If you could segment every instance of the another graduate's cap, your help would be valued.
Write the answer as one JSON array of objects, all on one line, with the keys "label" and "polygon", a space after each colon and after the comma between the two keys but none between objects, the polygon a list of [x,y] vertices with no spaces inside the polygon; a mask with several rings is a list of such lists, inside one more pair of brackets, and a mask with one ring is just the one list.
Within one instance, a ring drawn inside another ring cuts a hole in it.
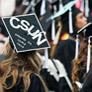
[{"label": "another graduate's cap", "polygon": [[[62,23],[65,23],[65,22],[70,22],[68,23],[69,24],[69,33],[73,33],[73,23],[72,22],[73,19],[72,19],[73,17],[72,16],[73,16],[73,13],[72,13],[72,8],[75,5],[76,2],[76,0],[72,1],[62,7],[62,9],[59,10],[57,13],[49,17],[47,20],[52,20],[56,18],[61,16]],[[61,15],[62,15],[62,16]],[[68,18],[69,17],[69,18]],[[68,25],[67,26],[68,26]]]},{"label": "another graduate's cap", "polygon": [[67,4],[63,7],[62,8],[62,9],[55,14],[51,16],[50,16],[48,20],[52,20],[64,14],[68,11],[69,11],[69,8],[70,10],[72,6],[73,8],[74,4],[75,6],[76,0],[75,0],[73,1],[72,1]]},{"label": "another graduate's cap", "polygon": [[11,39],[14,46],[14,50],[15,49],[17,53],[31,51],[40,49],[49,48],[49,44],[47,40],[43,30],[39,21],[37,17],[33,12],[32,14],[22,15],[17,16],[7,17],[2,18],[4,24],[10,37],[10,39]]},{"label": "another graduate's cap", "polygon": [[83,33],[85,37],[87,37],[92,36],[92,22],[89,22],[88,24],[83,27],[79,30],[78,29],[77,34],[79,34]]}]

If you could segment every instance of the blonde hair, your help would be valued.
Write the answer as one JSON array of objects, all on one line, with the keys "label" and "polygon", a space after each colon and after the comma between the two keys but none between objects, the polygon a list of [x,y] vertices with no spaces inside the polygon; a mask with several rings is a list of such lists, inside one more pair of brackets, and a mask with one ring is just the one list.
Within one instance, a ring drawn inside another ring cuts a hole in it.
[{"label": "blonde hair", "polygon": [[[43,92],[48,92],[47,88],[42,78],[39,73],[41,68],[41,61],[36,52],[27,52],[29,53],[14,54],[13,57],[10,58],[10,59],[3,61],[0,65],[0,72],[1,70],[0,79],[0,84],[1,82],[0,87],[1,88],[0,92],[4,92],[3,89],[7,89],[6,90],[13,88],[16,84],[18,79],[18,77],[23,77],[23,88],[24,86],[23,92],[27,92],[29,87],[30,87],[31,82],[30,77],[30,76],[33,72],[37,77],[38,75],[38,77],[41,81],[45,91]],[[6,81],[9,77],[12,77],[12,84],[10,85],[7,84]]]}]

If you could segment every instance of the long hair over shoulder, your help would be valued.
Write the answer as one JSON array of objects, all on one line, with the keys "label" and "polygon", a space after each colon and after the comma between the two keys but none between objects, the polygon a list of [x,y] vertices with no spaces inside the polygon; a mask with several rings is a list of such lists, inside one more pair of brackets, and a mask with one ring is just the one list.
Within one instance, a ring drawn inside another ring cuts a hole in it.
[{"label": "long hair over shoulder", "polygon": [[86,39],[82,39],[81,43],[80,44],[79,53],[78,58],[73,60],[72,71],[72,80],[74,88],[74,92],[78,92],[79,88],[78,90],[78,87],[75,82],[78,81],[80,81],[81,79],[81,81],[85,79],[86,71],[87,55],[87,40]]},{"label": "long hair over shoulder", "polygon": [[[35,51],[31,51],[33,52],[21,53],[17,54],[15,53],[12,57],[7,60],[3,61],[0,65],[0,92],[4,92],[3,88],[4,89],[7,90],[13,88],[16,84],[18,80],[19,77],[22,77],[23,79],[23,85],[24,89],[23,87],[23,92],[27,92],[29,87],[31,84],[31,82],[30,77],[32,73],[33,73],[38,76],[42,83],[45,90],[45,92],[47,92],[47,90],[46,86],[41,77],[39,73],[41,68],[41,60]],[[8,79],[11,78],[12,80],[10,84],[7,83],[7,79]]]}]

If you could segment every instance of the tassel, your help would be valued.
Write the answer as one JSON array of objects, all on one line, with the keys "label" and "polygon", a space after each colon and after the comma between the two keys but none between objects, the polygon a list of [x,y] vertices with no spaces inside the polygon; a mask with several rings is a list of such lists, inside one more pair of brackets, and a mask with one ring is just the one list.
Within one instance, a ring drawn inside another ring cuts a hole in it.
[{"label": "tassel", "polygon": [[91,52],[91,48],[90,44],[91,40],[90,42],[91,35],[88,39],[88,49],[87,62],[87,68],[86,72],[87,70],[87,74],[90,68],[90,60],[91,54],[90,56]]},{"label": "tassel", "polygon": [[59,10],[60,12],[63,8],[62,0],[59,0]]},{"label": "tassel", "polygon": [[[51,33],[52,41],[54,41],[55,37],[55,20],[52,20],[52,29]],[[54,8],[54,15],[56,12],[56,6],[52,7]]]},{"label": "tassel", "polygon": [[85,0],[85,16],[88,17],[89,15],[89,0]]},{"label": "tassel", "polygon": [[79,35],[76,35],[76,44],[75,55],[75,59],[79,58],[78,57],[78,53],[79,41]]},{"label": "tassel", "polygon": [[51,34],[52,32],[51,36],[52,38],[52,42],[55,38],[55,20],[53,20],[52,23],[52,29]]},{"label": "tassel", "polygon": [[40,14],[41,16],[45,14],[46,12],[46,8],[45,10],[46,4],[46,0],[42,0],[42,2],[40,10]]},{"label": "tassel", "polygon": [[73,33],[73,29],[72,20],[72,11],[70,7],[69,12],[69,33]]},{"label": "tassel", "polygon": [[45,61],[49,62],[48,61],[48,49],[45,49]]}]

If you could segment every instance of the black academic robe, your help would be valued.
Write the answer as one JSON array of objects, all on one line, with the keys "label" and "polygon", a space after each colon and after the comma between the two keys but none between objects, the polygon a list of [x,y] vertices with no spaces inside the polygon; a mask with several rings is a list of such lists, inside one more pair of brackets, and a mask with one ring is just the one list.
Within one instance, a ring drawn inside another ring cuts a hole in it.
[{"label": "black academic robe", "polygon": [[[32,74],[30,78],[31,79],[31,83],[29,88],[28,91],[29,92],[45,92],[44,89],[43,85],[42,84],[42,83],[38,77],[39,76],[37,76],[34,74]],[[17,82],[17,84],[12,88],[8,90],[5,90],[5,92],[24,92],[23,89],[23,78],[20,78]],[[11,82],[12,78],[10,78],[7,80],[8,86]]]},{"label": "black academic robe", "polygon": [[84,82],[82,89],[81,88],[80,92],[92,92],[92,66],[88,73]]},{"label": "black academic robe", "polygon": [[58,92],[72,92],[71,88],[70,90],[68,83],[67,85],[67,82],[64,77],[61,77],[58,83]]},{"label": "black academic robe", "polygon": [[56,54],[56,58],[62,62],[68,74],[68,76],[71,80],[71,76],[72,64],[72,60],[74,59],[75,55],[75,41],[70,39],[66,39],[68,40],[61,40],[58,45],[57,48]]},{"label": "black academic robe", "polygon": [[58,80],[60,81],[56,81],[56,80],[53,75],[49,75],[51,74],[46,70],[48,69],[42,69],[41,71],[41,75],[42,75],[46,83],[48,88],[49,88],[49,90],[56,92],[72,92],[64,77],[62,77]]}]

